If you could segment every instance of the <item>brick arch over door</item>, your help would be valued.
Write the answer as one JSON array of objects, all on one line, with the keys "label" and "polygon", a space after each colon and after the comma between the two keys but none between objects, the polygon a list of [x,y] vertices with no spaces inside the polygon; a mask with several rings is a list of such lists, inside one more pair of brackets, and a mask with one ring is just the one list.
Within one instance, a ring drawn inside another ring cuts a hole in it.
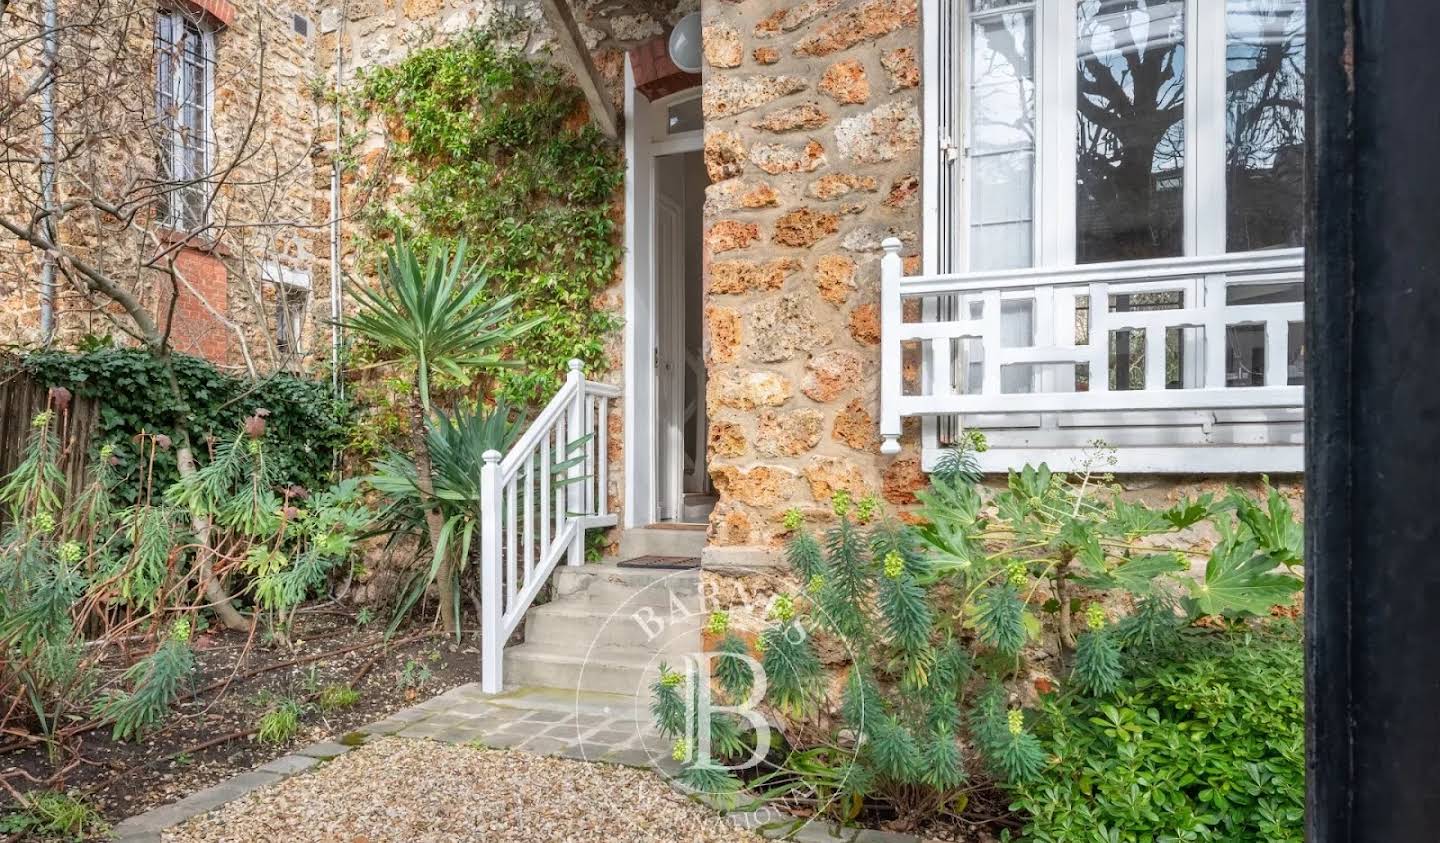
[{"label": "brick arch over door", "polygon": [[653,102],[665,97],[700,85],[703,77],[699,74],[686,72],[677,67],[668,55],[668,36],[658,36],[633,48],[629,52],[636,90]]}]

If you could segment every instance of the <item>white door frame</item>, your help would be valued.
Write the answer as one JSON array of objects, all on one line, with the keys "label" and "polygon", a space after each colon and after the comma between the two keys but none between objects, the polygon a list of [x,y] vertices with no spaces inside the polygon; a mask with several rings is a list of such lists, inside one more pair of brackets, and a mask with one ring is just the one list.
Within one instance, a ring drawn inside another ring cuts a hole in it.
[{"label": "white door frame", "polygon": [[670,105],[700,95],[697,87],[651,102],[636,90],[633,70],[627,53],[624,80],[626,175],[624,294],[625,332],[624,383],[624,528],[642,527],[658,521],[659,489],[657,459],[658,439],[654,363],[657,342],[655,302],[656,251],[654,247],[655,156],[703,150],[703,131],[666,135],[664,118]]}]

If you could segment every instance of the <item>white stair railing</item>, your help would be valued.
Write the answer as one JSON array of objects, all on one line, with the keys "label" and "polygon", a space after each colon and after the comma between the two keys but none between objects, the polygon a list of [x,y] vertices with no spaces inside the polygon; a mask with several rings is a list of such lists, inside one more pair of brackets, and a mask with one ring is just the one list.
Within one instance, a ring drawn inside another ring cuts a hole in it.
[{"label": "white stair railing", "polygon": [[585,380],[580,360],[571,360],[566,382],[506,455],[494,450],[485,453],[482,472],[481,553],[482,618],[482,688],[487,693],[499,693],[503,687],[503,649],[562,557],[572,566],[583,565],[585,529],[616,525],[617,519],[608,506],[608,422],[610,401],[622,395],[617,387]]}]

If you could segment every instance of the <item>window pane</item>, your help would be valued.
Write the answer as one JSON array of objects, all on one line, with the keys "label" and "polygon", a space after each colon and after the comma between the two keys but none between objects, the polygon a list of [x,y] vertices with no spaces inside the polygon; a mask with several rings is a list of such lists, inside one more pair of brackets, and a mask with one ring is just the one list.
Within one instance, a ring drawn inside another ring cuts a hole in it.
[{"label": "window pane", "polygon": [[1077,261],[1093,262],[1177,256],[1183,253],[1185,47],[1184,49],[1184,0],[1079,0],[1078,13]]},{"label": "window pane", "polygon": [[1227,249],[1232,251],[1299,246],[1302,242],[1305,57],[1305,0],[1227,0]]},{"label": "window pane", "polygon": [[[977,16],[972,27],[972,56],[969,95],[970,109],[968,142],[971,150],[970,243],[969,267],[973,270],[1025,267],[1031,264],[1033,233],[1035,91],[1033,61],[1033,13],[1027,10]],[[976,8],[996,8],[1000,3],[980,3]]]},{"label": "window pane", "polygon": [[701,110],[701,98],[694,98],[669,107],[667,111],[667,134],[677,134],[699,130],[703,128],[703,118]]},{"label": "window pane", "polygon": [[1266,349],[1265,330],[1263,325],[1232,325],[1227,328],[1226,361],[1226,386],[1233,387],[1265,386],[1265,356]]}]

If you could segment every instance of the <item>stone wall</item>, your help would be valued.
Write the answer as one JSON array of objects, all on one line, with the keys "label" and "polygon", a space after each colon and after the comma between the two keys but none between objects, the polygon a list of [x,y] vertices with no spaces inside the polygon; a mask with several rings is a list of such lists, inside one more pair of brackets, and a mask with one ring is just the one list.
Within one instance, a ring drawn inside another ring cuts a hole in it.
[{"label": "stone wall", "polygon": [[918,249],[921,122],[919,91],[919,34],[917,0],[808,0],[786,5],[764,0],[704,4],[706,159],[712,181],[705,207],[711,476],[722,498],[712,516],[707,564],[771,562],[785,533],[781,521],[785,510],[795,505],[816,521],[825,520],[832,493],[884,494],[895,503],[910,503],[921,476],[914,458],[881,458],[877,435],[879,339],[878,299],[880,240],[901,237],[912,260]]},{"label": "stone wall", "polygon": [[[309,15],[305,3],[186,0],[173,6],[215,29],[212,180],[211,230],[180,238],[160,225],[153,202],[159,125],[155,108],[155,5],[124,0],[60,0],[60,69],[57,94],[62,157],[57,180],[57,200],[79,206],[59,226],[65,254],[100,270],[121,289],[133,293],[163,325],[174,301],[173,342],[178,349],[201,353],[231,369],[259,373],[308,363],[274,347],[274,290],[260,280],[260,267],[268,262],[309,273],[318,293],[310,301],[317,313],[327,313],[324,255],[327,206],[316,194],[329,182],[313,157],[319,108],[314,81],[313,31],[297,32],[295,12]],[[39,2],[25,0],[10,4],[0,35],[7,45],[0,69],[11,102],[20,105],[4,122],[6,192],[0,203],[0,218],[26,220],[38,203],[39,96],[27,93],[44,66],[37,48]],[[7,233],[0,248],[0,342],[25,347],[40,341],[40,252]],[[126,344],[128,323],[105,298],[84,292],[72,275],[58,280],[57,344],[63,347],[85,336],[110,336]],[[324,350],[323,326],[310,319],[304,346]],[[175,276],[157,270],[173,264]]]}]

